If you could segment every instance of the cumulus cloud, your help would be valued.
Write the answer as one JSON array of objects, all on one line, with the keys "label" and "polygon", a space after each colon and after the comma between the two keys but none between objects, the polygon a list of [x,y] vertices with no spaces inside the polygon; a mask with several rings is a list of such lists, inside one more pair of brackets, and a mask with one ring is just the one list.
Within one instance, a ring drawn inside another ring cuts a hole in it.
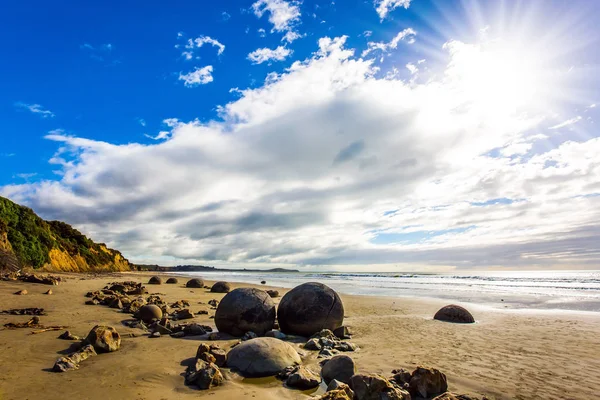
[{"label": "cumulus cloud", "polygon": [[375,51],[380,51],[387,54],[390,50],[397,49],[398,45],[402,40],[409,44],[413,44],[415,41],[415,37],[417,33],[414,29],[410,28],[406,28],[398,33],[390,42],[368,42],[368,48],[363,51],[361,55],[364,57]]},{"label": "cumulus cloud", "polygon": [[269,13],[268,21],[273,25],[273,31],[282,32],[287,31],[292,29],[293,25],[299,22],[301,15],[299,4],[297,1],[273,0],[259,0],[252,4],[252,9],[255,15],[260,19],[265,13]]},{"label": "cumulus cloud", "polygon": [[[545,116],[505,107],[482,111],[479,91],[464,90],[461,84],[464,74],[439,72],[439,78],[412,85],[396,77],[380,78],[372,60],[357,58],[344,37],[319,39],[317,51],[310,58],[297,62],[256,89],[238,90],[239,98],[218,108],[221,117],[210,122],[167,120],[168,131],[152,144],[114,144],[55,132],[47,136],[61,147],[54,159],[61,159],[62,176],[58,179],[4,186],[0,193],[32,207],[44,217],[66,220],[93,237],[120,249],[131,259],[232,265],[365,265],[398,264],[469,267],[500,266],[593,266],[598,264],[600,224],[600,138],[590,138],[564,142],[557,147],[529,153],[527,157],[506,156],[529,152],[516,144],[543,141],[545,137],[532,138]],[[461,64],[452,61],[467,47],[457,47],[449,55],[451,69]],[[417,241],[404,239],[409,235],[422,237]],[[508,102],[515,100],[507,96],[496,100]]]},{"label": "cumulus cloud", "polygon": [[[220,55],[224,53],[225,47],[222,43],[217,40],[212,38],[209,36],[204,36],[202,35],[194,39],[188,39],[187,43],[185,47],[187,49],[201,48],[206,44],[212,45],[213,47],[217,47],[217,54]],[[187,58],[187,54],[185,57]]]},{"label": "cumulus cloud", "polygon": [[45,109],[42,105],[38,104],[29,104],[21,102],[18,102],[14,105],[19,109],[23,109],[40,116],[43,118],[53,118],[55,115],[51,110]]},{"label": "cumulus cloud", "polygon": [[213,67],[210,65],[201,68],[197,67],[192,71],[186,74],[180,73],[179,80],[184,81],[184,85],[190,87],[207,84],[213,81],[213,75],[212,77]]},{"label": "cumulus cloud", "polygon": [[375,8],[381,20],[385,19],[390,12],[397,8],[402,7],[406,9],[410,8],[411,0],[375,0],[374,3]]},{"label": "cumulus cloud", "polygon": [[261,48],[249,53],[247,58],[254,64],[261,64],[265,62],[274,61],[282,61],[286,59],[292,52],[291,50],[283,46],[279,46],[274,49],[265,48]]}]

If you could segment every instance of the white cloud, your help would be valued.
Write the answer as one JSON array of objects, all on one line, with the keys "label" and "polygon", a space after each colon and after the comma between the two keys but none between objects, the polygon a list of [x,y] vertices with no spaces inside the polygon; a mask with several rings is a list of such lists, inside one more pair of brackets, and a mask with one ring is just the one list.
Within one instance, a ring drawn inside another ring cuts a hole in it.
[{"label": "white cloud", "polygon": [[266,32],[265,29],[261,28],[260,27],[257,31],[260,37],[264,37],[266,36]]},{"label": "white cloud", "polygon": [[553,126],[549,127],[549,129],[554,130],[566,127],[574,124],[580,121],[582,118],[581,116],[577,116],[562,122]]},{"label": "white cloud", "polygon": [[247,58],[254,64],[261,64],[265,62],[272,61],[282,61],[286,59],[292,52],[292,51],[283,46],[279,46],[274,49],[265,48],[261,48],[249,53]]},{"label": "white cloud", "polygon": [[412,63],[408,63],[407,62],[406,67],[410,72],[412,76],[413,75],[417,74],[419,70],[417,66]]},{"label": "white cloud", "polygon": [[372,52],[377,51],[388,53],[389,51],[397,48],[400,41],[404,41],[409,44],[413,44],[415,41],[415,37],[417,33],[414,29],[410,28],[406,28],[398,33],[390,42],[368,42],[367,47],[362,53],[362,57],[365,57]]},{"label": "white cloud", "polygon": [[273,25],[273,31],[280,32],[291,30],[294,24],[299,23],[301,15],[299,4],[297,1],[273,0],[258,0],[252,5],[252,9],[257,17],[260,18],[267,12],[269,13],[268,21]]},{"label": "white cloud", "polygon": [[146,125],[146,123],[145,119],[141,118],[137,118],[137,122],[142,126],[145,127]]},{"label": "white cloud", "polygon": [[[499,96],[472,90],[466,75],[457,72],[466,51],[476,66],[480,54],[465,46],[445,47],[451,62],[427,82],[409,85],[394,76],[380,79],[372,60],[358,58],[342,38],[320,38],[318,52],[268,79],[259,88],[238,90],[239,98],[219,108],[220,118],[209,122],[166,120],[169,129],[157,135],[157,142],[116,144],[53,133],[47,137],[61,146],[54,160],[63,169],[60,179],[5,186],[0,193],[28,205],[47,218],[66,220],[97,240],[107,242],[132,259],[242,266],[246,264],[280,266],[367,265],[396,264],[470,267],[501,266],[524,266],[589,267],[598,265],[600,223],[600,138],[581,138],[554,146],[542,136],[531,136],[541,128],[546,115],[538,115],[535,105],[518,110],[505,106],[514,103],[521,93]],[[426,236],[418,242],[377,243],[378,237],[425,232]],[[501,69],[489,71],[486,80],[503,79]],[[482,108],[481,96],[494,97],[493,107]],[[534,155],[530,149],[534,139],[544,145]]]},{"label": "white cloud", "polygon": [[56,115],[55,114],[49,110],[45,109],[44,107],[39,104],[29,104],[21,102],[17,102],[14,106],[20,109],[24,109],[29,111],[32,113],[37,114],[43,118],[52,118]]},{"label": "white cloud", "polygon": [[185,47],[188,49],[201,48],[203,45],[208,44],[218,48],[217,53],[219,56],[223,53],[225,49],[225,45],[224,45],[217,40],[212,38],[209,36],[204,36],[202,35],[194,39],[188,39],[187,43]]},{"label": "white cloud", "polygon": [[281,40],[282,41],[286,41],[287,43],[291,43],[296,40],[303,37],[304,36],[299,34],[299,33],[292,31],[287,31],[286,33]]},{"label": "white cloud", "polygon": [[374,3],[377,12],[381,20],[385,19],[390,12],[399,7],[402,7],[406,9],[410,7],[411,0],[375,0]]},{"label": "white cloud", "polygon": [[190,87],[207,84],[213,81],[213,75],[212,77],[213,67],[210,65],[203,67],[195,67],[194,71],[190,72],[186,74],[180,73],[179,80],[184,80],[184,85]]}]

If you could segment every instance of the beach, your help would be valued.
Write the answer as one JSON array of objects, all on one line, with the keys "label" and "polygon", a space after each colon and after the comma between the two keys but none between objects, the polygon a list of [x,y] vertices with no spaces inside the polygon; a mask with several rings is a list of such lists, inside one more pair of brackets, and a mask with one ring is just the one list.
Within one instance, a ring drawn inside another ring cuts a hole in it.
[{"label": "beach", "polygon": [[[496,399],[592,399],[600,390],[600,314],[592,312],[534,310],[513,310],[467,305],[477,322],[465,325],[440,322],[432,319],[437,310],[450,301],[406,297],[342,295],[345,313],[344,325],[349,327],[353,335],[352,340],[360,349],[348,354],[355,360],[359,372],[374,373],[390,376],[393,369],[404,368],[412,371],[418,364],[433,367],[447,374],[449,391]],[[325,392],[324,386],[310,391],[290,390],[275,378],[245,379],[224,369],[226,381],[223,386],[204,391],[185,385],[183,376],[200,343],[208,341],[206,336],[189,336],[179,339],[168,337],[150,339],[138,329],[126,327],[122,322],[132,317],[110,307],[85,305],[87,292],[101,289],[110,282],[130,280],[146,283],[151,275],[139,273],[117,273],[104,275],[61,274],[66,280],[55,286],[9,281],[0,281],[0,310],[34,307],[44,308],[48,316],[40,316],[43,325],[66,325],[73,334],[84,337],[94,325],[103,324],[115,327],[122,336],[121,350],[112,353],[100,354],[81,363],[80,369],[61,374],[50,371],[57,358],[69,351],[73,342],[57,339],[62,330],[33,334],[29,328],[0,330],[0,366],[3,372],[0,376],[0,399],[189,399],[205,396],[212,399],[256,398],[261,399],[302,399]],[[145,285],[150,293],[159,293],[169,303],[184,299],[191,303],[191,311],[207,310],[208,315],[198,315],[191,321],[215,327],[212,317],[215,311],[206,304],[211,299],[221,300],[224,294],[212,293],[208,290],[185,288],[185,278],[179,277],[179,284]],[[305,355],[302,363],[318,371],[317,353],[302,350],[298,343],[292,344]],[[0,324],[29,321],[29,316],[0,315]],[[264,284],[232,283],[233,287],[256,287],[278,290],[282,296],[288,289],[269,286]],[[212,341],[227,350],[237,339]],[[21,297],[12,293],[25,288],[29,293]],[[53,295],[42,294],[52,288]]]}]

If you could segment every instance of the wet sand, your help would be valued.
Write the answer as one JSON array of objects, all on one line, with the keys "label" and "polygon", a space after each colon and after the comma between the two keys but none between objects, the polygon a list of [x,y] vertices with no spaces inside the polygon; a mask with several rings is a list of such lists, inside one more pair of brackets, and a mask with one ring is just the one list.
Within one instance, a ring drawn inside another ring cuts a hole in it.
[{"label": "wet sand", "polygon": [[[345,323],[354,335],[351,341],[361,347],[356,353],[346,353],[356,360],[359,372],[378,373],[388,376],[393,369],[402,367],[411,370],[419,364],[437,368],[447,374],[450,391],[501,399],[593,399],[600,391],[600,315],[596,313],[520,312],[470,307],[478,323],[470,325],[449,324],[433,320],[432,316],[445,302],[431,300],[341,295],[346,311]],[[84,305],[86,292],[100,289],[110,282],[128,280],[147,282],[150,275],[132,273],[97,276],[63,275],[69,279],[57,286],[0,281],[0,309],[43,307],[49,315],[40,317],[43,325],[67,325],[73,334],[84,337],[95,324],[113,325],[123,337],[121,349],[117,352],[95,356],[83,362],[79,370],[60,374],[49,372],[56,359],[70,348],[71,342],[56,338],[62,331],[31,334],[32,329],[0,330],[0,399],[160,399],[190,399],[202,396],[216,400],[245,398],[268,399],[305,399],[324,390],[304,392],[284,388],[281,382],[274,379],[244,379],[224,369],[228,382],[223,386],[205,392],[184,385],[183,375],[198,346],[206,337],[169,338],[127,337],[130,332],[140,334],[140,330],[127,328],[120,322],[132,317],[105,306]],[[210,316],[215,314],[206,303],[211,299],[219,300],[225,295],[211,293],[206,289],[189,289],[184,287],[186,278],[179,278],[179,285],[146,285],[151,293],[162,293],[169,303],[184,299],[192,304],[191,311],[208,310],[210,315],[201,315],[191,321],[215,327]],[[26,322],[29,316],[0,315],[0,326],[10,322]],[[316,352],[301,351],[307,354],[305,364],[318,371]],[[273,288],[257,281],[257,285],[231,284],[235,287]],[[214,341],[226,350],[237,340]],[[30,293],[21,297],[12,293],[25,288]],[[51,287],[53,295],[42,294]],[[276,288],[283,295],[287,290]]]}]

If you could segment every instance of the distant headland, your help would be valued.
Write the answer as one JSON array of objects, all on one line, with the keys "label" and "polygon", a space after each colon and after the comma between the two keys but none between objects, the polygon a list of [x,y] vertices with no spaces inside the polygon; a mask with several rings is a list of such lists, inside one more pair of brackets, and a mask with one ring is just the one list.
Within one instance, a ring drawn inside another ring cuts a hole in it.
[{"label": "distant headland", "polygon": [[135,266],[138,271],[151,271],[174,272],[255,272],[259,273],[270,272],[300,272],[299,270],[282,268],[260,269],[235,269],[217,268],[209,266],[195,265],[180,265],[171,267],[155,265],[137,264]]}]

